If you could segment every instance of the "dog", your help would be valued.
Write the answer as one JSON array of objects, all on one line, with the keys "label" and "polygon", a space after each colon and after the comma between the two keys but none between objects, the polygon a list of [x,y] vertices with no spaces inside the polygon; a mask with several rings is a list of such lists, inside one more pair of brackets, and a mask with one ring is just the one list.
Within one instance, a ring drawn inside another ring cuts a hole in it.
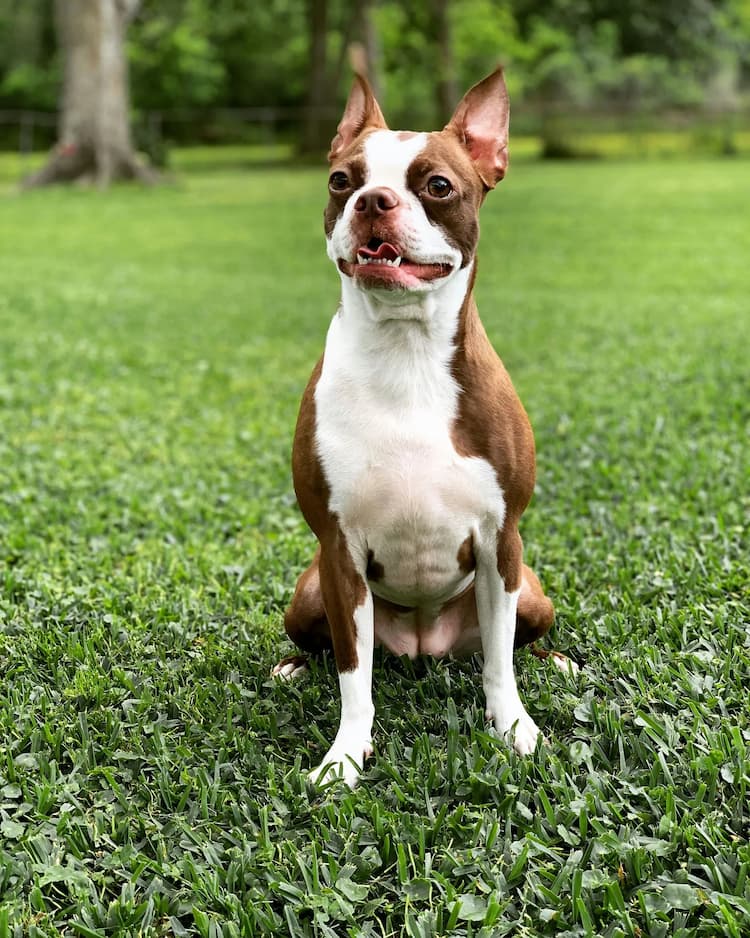
[{"label": "dog", "polygon": [[[555,611],[534,573],[523,562],[518,525],[535,485],[535,444],[529,420],[504,367],[487,338],[473,297],[480,208],[487,193],[505,176],[508,160],[509,102],[501,68],[468,90],[442,132],[391,132],[366,79],[357,75],[330,150],[329,200],[324,215],[327,252],[341,277],[341,302],[328,330],[324,351],[303,394],[293,445],[293,479],[299,507],[320,544],[311,565],[300,577],[284,619],[287,635],[304,653],[333,648],[341,693],[341,723],[331,747],[310,778],[320,784],[341,776],[353,787],[372,748],[372,669],[375,643],[400,656],[482,653],[486,716],[521,755],[533,752],[541,733],[519,698],[513,664],[513,649],[541,638],[551,627]],[[286,679],[301,673],[307,659],[295,656],[280,661],[273,673]]]}]

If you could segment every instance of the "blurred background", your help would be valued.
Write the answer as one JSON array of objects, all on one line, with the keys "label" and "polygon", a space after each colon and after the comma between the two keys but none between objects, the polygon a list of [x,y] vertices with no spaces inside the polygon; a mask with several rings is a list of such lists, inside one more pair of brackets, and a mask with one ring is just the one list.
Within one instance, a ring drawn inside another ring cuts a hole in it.
[{"label": "blurred background", "polygon": [[261,4],[239,0],[109,0],[123,22],[103,16],[91,31],[84,24],[90,0],[0,0],[0,148],[19,155],[22,173],[36,167],[35,157],[63,137],[58,109],[77,43],[102,41],[105,30],[117,28],[129,72],[131,129],[135,148],[157,167],[169,166],[170,150],[184,145],[234,146],[237,159],[249,159],[249,149],[263,162],[319,155],[327,148],[350,83],[352,64],[369,73],[391,127],[434,128],[445,122],[463,90],[501,61],[506,67],[512,103],[515,149],[550,158],[602,155],[733,154],[750,152],[750,0],[411,0],[270,0]]}]

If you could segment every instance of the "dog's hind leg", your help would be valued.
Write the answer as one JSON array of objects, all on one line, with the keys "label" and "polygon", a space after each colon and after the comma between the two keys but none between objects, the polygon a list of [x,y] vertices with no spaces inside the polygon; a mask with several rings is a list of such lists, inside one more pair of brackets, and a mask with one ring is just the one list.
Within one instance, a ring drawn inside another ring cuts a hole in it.
[{"label": "dog's hind leg", "polygon": [[577,674],[579,670],[578,665],[560,652],[537,648],[534,643],[548,632],[554,620],[554,608],[552,602],[544,593],[538,578],[528,566],[524,564],[521,593],[519,597],[514,647],[530,646],[531,653],[543,660],[551,659],[552,663],[563,672]]},{"label": "dog's hind leg", "polygon": [[[332,647],[329,625],[325,612],[321,592],[319,572],[319,562],[320,550],[318,549],[310,566],[300,575],[293,597],[284,617],[284,625],[288,636],[301,650],[310,654],[317,654]],[[271,672],[273,676],[288,679],[296,677],[306,670],[307,655],[294,655],[282,659]]]},{"label": "dog's hind leg", "polygon": [[552,602],[544,593],[538,578],[530,568],[524,564],[523,566],[521,591],[519,595],[514,646],[518,648],[532,643],[541,638],[549,631],[554,620],[554,608]]}]

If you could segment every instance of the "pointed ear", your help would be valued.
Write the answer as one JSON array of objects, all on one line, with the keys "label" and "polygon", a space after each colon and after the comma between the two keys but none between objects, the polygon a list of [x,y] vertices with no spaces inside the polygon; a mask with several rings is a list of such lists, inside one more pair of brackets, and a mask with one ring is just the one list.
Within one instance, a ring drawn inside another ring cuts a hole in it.
[{"label": "pointed ear", "polygon": [[494,72],[469,90],[458,105],[454,114],[445,129],[455,133],[473,161],[479,174],[487,189],[491,189],[504,177],[508,161],[509,102],[502,69],[498,67]]},{"label": "pointed ear", "polygon": [[369,84],[363,76],[356,74],[343,116],[338,126],[336,135],[333,139],[328,157],[331,163],[345,147],[366,128],[387,129],[387,125]]}]

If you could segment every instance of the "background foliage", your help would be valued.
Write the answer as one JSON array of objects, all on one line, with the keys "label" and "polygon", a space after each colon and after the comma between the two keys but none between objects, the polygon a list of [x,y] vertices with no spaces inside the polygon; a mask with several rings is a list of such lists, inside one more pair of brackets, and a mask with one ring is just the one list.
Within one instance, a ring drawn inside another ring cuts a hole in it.
[{"label": "background foliage", "polygon": [[[633,0],[625,5],[611,0],[420,0],[407,4],[385,0],[366,5],[379,50],[376,66],[383,99],[390,113],[406,126],[413,117],[432,123],[443,116],[435,99],[435,76],[442,69],[435,24],[439,15],[446,15],[457,88],[468,86],[500,60],[507,64],[513,101],[555,102],[577,107],[616,106],[626,108],[697,106],[736,107],[750,80],[750,0]],[[333,98],[345,92],[347,72],[340,67],[345,45],[357,35],[357,19],[363,4],[331,0],[270,0],[266,3],[248,3],[242,0],[145,0],[129,37],[134,102],[138,108],[233,107],[251,106],[301,107],[308,101],[312,7],[326,9],[327,84],[331,82]],[[51,0],[0,0],[0,107],[54,108],[59,75]]]}]

